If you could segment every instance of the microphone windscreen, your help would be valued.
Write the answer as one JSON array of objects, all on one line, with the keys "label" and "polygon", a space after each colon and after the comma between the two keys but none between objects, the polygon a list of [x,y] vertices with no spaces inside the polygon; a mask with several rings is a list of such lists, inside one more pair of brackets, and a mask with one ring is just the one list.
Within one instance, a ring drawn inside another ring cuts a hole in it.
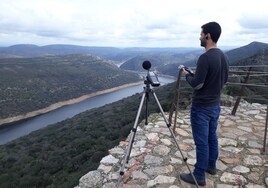
[{"label": "microphone windscreen", "polygon": [[142,65],[144,69],[149,70],[151,68],[151,64],[150,61],[146,60],[147,61],[144,61]]}]

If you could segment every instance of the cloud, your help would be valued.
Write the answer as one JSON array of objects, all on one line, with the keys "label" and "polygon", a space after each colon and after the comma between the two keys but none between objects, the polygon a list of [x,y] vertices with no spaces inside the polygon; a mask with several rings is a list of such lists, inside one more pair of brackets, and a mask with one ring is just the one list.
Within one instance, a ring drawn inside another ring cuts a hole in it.
[{"label": "cloud", "polygon": [[[11,45],[17,43],[31,43],[42,45],[53,43],[64,43],[84,45],[119,46],[157,46],[161,47],[188,46],[199,46],[199,40],[200,26],[209,21],[217,21],[222,25],[223,31],[222,36],[219,42],[222,45],[244,44],[250,40],[263,40],[262,42],[268,42],[267,31],[267,13],[263,4],[264,0],[256,0],[253,2],[247,2],[240,0],[233,1],[229,0],[221,1],[219,4],[212,0],[195,1],[195,0],[180,1],[176,0],[112,0],[72,0],[68,1],[60,0],[0,0],[0,45]],[[233,36],[238,36],[234,40]]]},{"label": "cloud", "polygon": [[264,30],[262,29],[267,30],[268,28],[268,21],[267,23],[268,17],[268,12],[267,15],[247,15],[243,16],[243,20],[242,17],[239,21],[239,22],[241,26],[242,27],[246,29],[259,30]]}]

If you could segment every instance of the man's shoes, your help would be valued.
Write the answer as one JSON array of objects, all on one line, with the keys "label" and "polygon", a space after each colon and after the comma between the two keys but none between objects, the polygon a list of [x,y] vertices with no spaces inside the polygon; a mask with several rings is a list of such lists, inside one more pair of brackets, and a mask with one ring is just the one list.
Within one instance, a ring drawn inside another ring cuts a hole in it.
[{"label": "man's shoes", "polygon": [[208,173],[212,175],[216,175],[216,168],[209,168],[205,171]]},{"label": "man's shoes", "polygon": [[181,173],[183,174],[180,174],[181,181],[182,180],[186,182],[191,184],[196,185],[196,183],[197,181],[197,183],[199,186],[203,186],[206,185],[205,177],[204,179],[199,179],[195,178],[196,180],[196,181],[195,183],[194,179],[191,174]]}]

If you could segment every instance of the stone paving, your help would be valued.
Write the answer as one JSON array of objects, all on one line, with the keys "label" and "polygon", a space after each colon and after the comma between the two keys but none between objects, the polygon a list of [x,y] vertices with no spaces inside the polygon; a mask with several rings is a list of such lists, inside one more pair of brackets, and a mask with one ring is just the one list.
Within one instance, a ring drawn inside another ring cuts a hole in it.
[{"label": "stone paving", "polygon": [[[76,188],[91,188],[95,187],[112,188],[116,187],[125,188],[142,188],[146,187],[169,188],[189,188],[198,186],[188,184],[180,180],[179,174],[184,172],[188,173],[189,171],[186,164],[171,135],[161,114],[152,114],[149,118],[149,124],[144,126],[144,121],[139,125],[132,148],[129,162],[124,171],[124,175],[119,175],[119,169],[124,158],[124,154],[128,145],[127,141],[121,142],[119,146],[111,149],[108,156],[104,157],[101,161],[98,169],[85,175],[80,179],[79,184]],[[230,115],[232,108],[230,107],[222,106],[218,129],[220,154],[217,163],[217,175],[206,174],[206,188],[238,188],[242,187],[249,188],[263,188],[268,187],[268,147],[263,154],[264,133],[266,121],[266,112],[267,106],[255,103],[250,104],[246,102],[241,102],[235,116]],[[187,157],[187,163],[192,171],[195,163],[195,146],[192,137],[190,123],[189,110],[183,110],[178,115],[178,124],[175,133],[177,141],[184,157]],[[118,179],[120,179],[120,184],[118,185]]]}]

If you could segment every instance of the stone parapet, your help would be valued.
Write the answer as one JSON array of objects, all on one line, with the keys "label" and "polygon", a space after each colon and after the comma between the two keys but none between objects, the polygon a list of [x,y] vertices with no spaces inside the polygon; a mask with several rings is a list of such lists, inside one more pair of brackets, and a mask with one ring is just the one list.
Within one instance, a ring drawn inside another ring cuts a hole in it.
[{"label": "stone parapet", "polygon": [[[126,188],[143,188],[147,187],[170,188],[184,188],[197,187],[188,184],[180,180],[179,174],[185,172],[189,172],[187,167],[169,131],[161,114],[152,114],[149,118],[149,124],[140,123],[131,152],[130,158],[123,175],[119,175],[119,171],[128,143],[127,141],[123,141],[116,147],[109,150],[109,155],[102,159],[97,170],[89,172],[80,179],[79,184],[76,188],[91,188],[96,187],[111,188],[116,187],[121,178],[119,187]],[[218,133],[220,154],[217,163],[217,175],[206,174],[207,188],[237,188],[241,187],[252,188],[263,188],[268,187],[268,154],[262,154],[267,106],[255,103],[251,104],[242,101],[235,116],[230,115],[233,107],[222,106],[221,115],[219,119]],[[178,118],[178,124],[175,133],[177,141],[184,156],[188,158],[187,162],[192,170],[196,160],[195,147],[191,132],[189,110],[179,111]]]}]

